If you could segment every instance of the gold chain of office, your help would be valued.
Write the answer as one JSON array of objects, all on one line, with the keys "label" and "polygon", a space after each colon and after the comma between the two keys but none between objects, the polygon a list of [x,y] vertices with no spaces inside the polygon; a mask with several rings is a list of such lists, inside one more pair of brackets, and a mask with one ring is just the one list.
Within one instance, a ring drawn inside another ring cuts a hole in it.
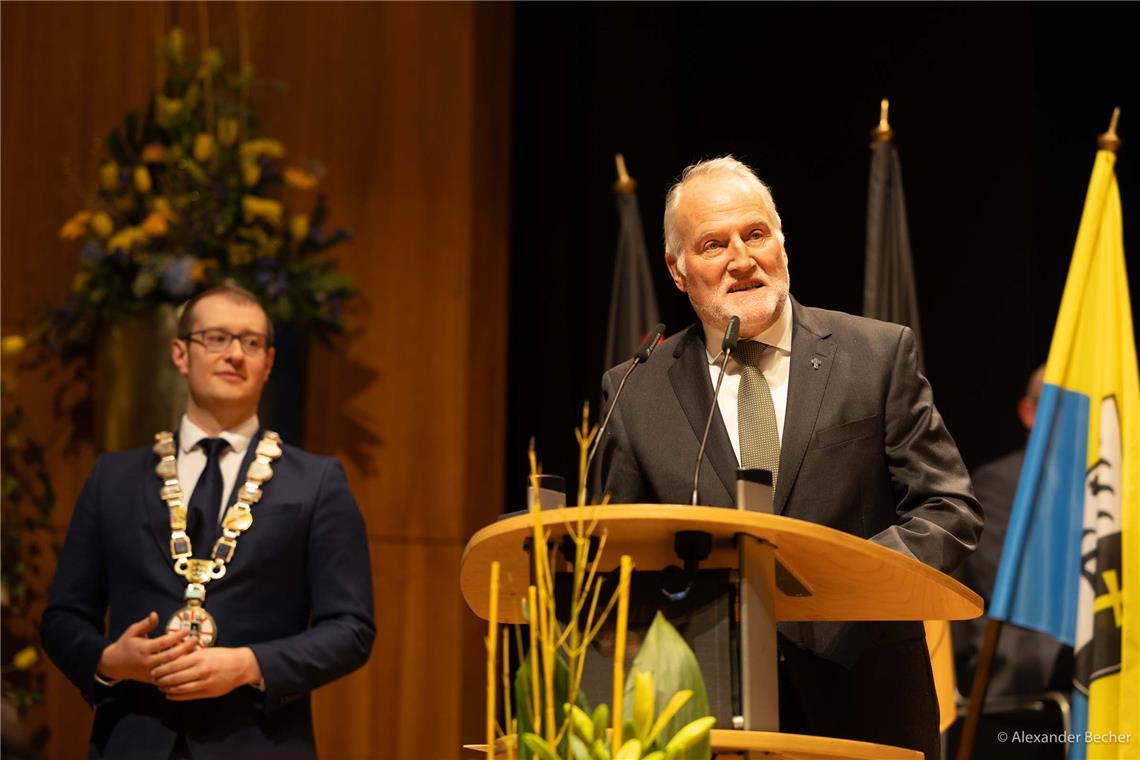
[{"label": "gold chain of office", "polygon": [[160,496],[169,509],[171,533],[170,548],[174,571],[188,583],[184,598],[187,604],[171,617],[166,627],[168,631],[175,632],[185,628],[205,647],[212,646],[217,638],[217,623],[204,608],[206,584],[225,575],[227,563],[233,560],[239,536],[253,525],[252,506],[260,501],[262,486],[273,477],[273,462],[282,456],[281,437],[273,431],[266,431],[256,447],[255,456],[246,473],[246,480],[237,493],[235,501],[227,510],[222,522],[222,535],[215,542],[209,559],[193,559],[193,547],[187,532],[187,503],[178,478],[175,440],[172,432],[164,431],[156,434],[153,451],[160,459],[154,471],[162,482]]}]

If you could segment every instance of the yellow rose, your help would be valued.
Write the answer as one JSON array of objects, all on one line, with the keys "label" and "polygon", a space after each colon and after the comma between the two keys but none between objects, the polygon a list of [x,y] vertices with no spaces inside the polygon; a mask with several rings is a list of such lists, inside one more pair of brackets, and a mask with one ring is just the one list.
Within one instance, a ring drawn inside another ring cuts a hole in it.
[{"label": "yellow rose", "polygon": [[281,143],[275,140],[263,138],[243,142],[239,150],[243,159],[248,159],[259,158],[264,156],[274,159],[280,159],[284,154],[284,149]]},{"label": "yellow rose", "polygon": [[101,211],[94,214],[91,220],[90,225],[91,229],[99,236],[105,238],[109,236],[113,230],[113,222],[110,216],[105,212]]},{"label": "yellow rose", "polygon": [[196,283],[203,283],[206,279],[206,269],[212,267],[217,267],[218,263],[215,259],[206,259],[204,260],[195,260],[191,266],[190,275],[192,281]]},{"label": "yellow rose", "polygon": [[312,173],[297,167],[290,167],[284,170],[284,177],[286,184],[292,187],[300,189],[309,189],[313,187],[317,184],[317,177]]},{"label": "yellow rose", "polygon": [[290,230],[293,240],[298,241],[307,237],[310,229],[309,220],[307,216],[302,214],[297,214],[291,219]]},{"label": "yellow rose", "polygon": [[239,266],[250,263],[253,257],[250,246],[243,244],[230,242],[228,246],[228,252],[231,265]]},{"label": "yellow rose", "polygon": [[151,177],[148,170],[145,166],[139,166],[135,168],[133,176],[135,187],[141,193],[146,194],[150,192],[152,188],[152,184]]},{"label": "yellow rose", "polygon": [[204,163],[210,160],[214,154],[215,144],[213,135],[209,133],[200,133],[195,137],[193,151],[194,158],[199,162]]},{"label": "yellow rose", "polygon": [[240,125],[238,119],[229,117],[219,118],[217,124],[218,140],[220,144],[226,147],[232,146],[237,140]]},{"label": "yellow rose", "polygon": [[150,237],[159,237],[165,235],[170,230],[167,221],[161,213],[157,211],[153,211],[147,216],[142,225],[142,229],[145,234]]},{"label": "yellow rose", "polygon": [[160,196],[155,198],[152,204],[153,211],[159,213],[168,222],[176,222],[178,218],[172,208],[169,200],[166,197]]},{"label": "yellow rose", "polygon": [[59,234],[62,239],[69,240],[73,240],[83,236],[87,233],[88,224],[93,213],[88,210],[82,210],[73,215],[61,228]]},{"label": "yellow rose", "polygon": [[91,273],[86,270],[81,270],[73,277],[72,292],[77,294],[83,292],[89,283],[91,278]]},{"label": "yellow rose", "polygon": [[184,54],[184,46],[185,40],[183,31],[178,27],[174,27],[169,34],[167,44],[167,49],[171,58],[177,61],[181,61]]},{"label": "yellow rose", "polygon": [[248,224],[257,219],[263,220],[274,226],[280,226],[284,210],[281,203],[275,200],[246,195],[242,199],[242,204],[244,221]]},{"label": "yellow rose", "polygon": [[165,127],[169,127],[177,117],[181,111],[183,105],[181,100],[169,98],[160,94],[156,96],[155,107],[155,118],[159,125]]},{"label": "yellow rose", "polygon": [[3,357],[14,357],[21,353],[26,347],[26,341],[23,336],[16,334],[4,336],[0,344],[0,351]]},{"label": "yellow rose", "polygon": [[105,162],[100,168],[100,184],[103,189],[109,191],[113,191],[117,189],[119,184],[119,166],[114,162]]},{"label": "yellow rose", "polygon": [[108,250],[113,252],[117,250],[128,250],[136,244],[145,241],[146,235],[140,227],[131,226],[121,229],[109,240],[107,246]]},{"label": "yellow rose", "polygon": [[259,164],[255,162],[249,162],[242,165],[242,176],[244,184],[248,187],[252,187],[256,186],[260,179],[261,175],[261,169]]},{"label": "yellow rose", "polygon": [[157,143],[150,143],[144,147],[141,156],[142,163],[146,164],[157,163],[162,160],[165,150],[164,145]]},{"label": "yellow rose", "polygon": [[27,646],[18,652],[13,659],[13,666],[18,670],[25,670],[30,668],[36,664],[39,658],[38,651],[34,646]]},{"label": "yellow rose", "polygon": [[215,48],[211,47],[204,52],[201,57],[201,64],[198,73],[199,78],[205,79],[220,70],[223,64],[223,60],[219,51]]}]

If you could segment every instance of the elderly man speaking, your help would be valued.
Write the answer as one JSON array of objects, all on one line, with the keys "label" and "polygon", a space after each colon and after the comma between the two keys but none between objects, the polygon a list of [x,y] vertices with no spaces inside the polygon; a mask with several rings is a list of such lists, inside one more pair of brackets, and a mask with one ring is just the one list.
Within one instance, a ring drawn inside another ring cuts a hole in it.
[{"label": "elderly man speaking", "polygon": [[[776,513],[825,525],[882,544],[947,573],[976,547],[983,517],[958,450],[933,402],[930,386],[918,368],[915,337],[907,327],[801,305],[792,297],[782,224],[769,190],[750,168],[728,156],[689,166],[668,193],[664,220],[667,266],[678,289],[687,294],[700,322],[669,338],[628,382],[600,451],[602,485],[615,502],[688,503],[699,444],[712,397],[721,341],[731,316],[740,317],[740,343],[727,366],[701,472],[699,504],[732,507],[737,466],[772,470]],[[885,622],[779,624],[780,721],[782,731],[860,740],[912,748],[938,758],[938,706],[921,622]],[[611,397],[625,367],[611,369],[603,379],[604,403]]]}]

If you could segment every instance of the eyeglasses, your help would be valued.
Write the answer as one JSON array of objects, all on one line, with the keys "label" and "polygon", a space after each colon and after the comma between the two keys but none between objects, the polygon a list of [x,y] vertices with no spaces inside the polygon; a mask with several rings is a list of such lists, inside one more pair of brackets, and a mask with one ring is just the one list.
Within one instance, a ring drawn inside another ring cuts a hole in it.
[{"label": "eyeglasses", "polygon": [[268,336],[254,332],[245,332],[237,334],[218,328],[212,328],[190,332],[183,337],[184,340],[201,344],[208,353],[218,354],[227,351],[233,341],[237,340],[245,356],[261,356],[270,345]]}]

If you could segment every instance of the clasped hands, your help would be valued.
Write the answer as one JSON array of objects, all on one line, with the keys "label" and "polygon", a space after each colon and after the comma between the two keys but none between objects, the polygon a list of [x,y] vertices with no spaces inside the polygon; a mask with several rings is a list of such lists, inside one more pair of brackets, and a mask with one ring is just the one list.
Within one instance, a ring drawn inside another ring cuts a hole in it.
[{"label": "clasped hands", "polygon": [[260,684],[262,677],[256,657],[249,647],[230,648],[224,647],[202,648],[195,637],[188,637],[186,629],[149,639],[148,634],[158,626],[158,614],[152,611],[147,617],[130,625],[117,640],[103,651],[97,666],[97,672],[108,679],[133,680],[155,685],[172,701],[186,701],[221,696],[243,685]]}]

